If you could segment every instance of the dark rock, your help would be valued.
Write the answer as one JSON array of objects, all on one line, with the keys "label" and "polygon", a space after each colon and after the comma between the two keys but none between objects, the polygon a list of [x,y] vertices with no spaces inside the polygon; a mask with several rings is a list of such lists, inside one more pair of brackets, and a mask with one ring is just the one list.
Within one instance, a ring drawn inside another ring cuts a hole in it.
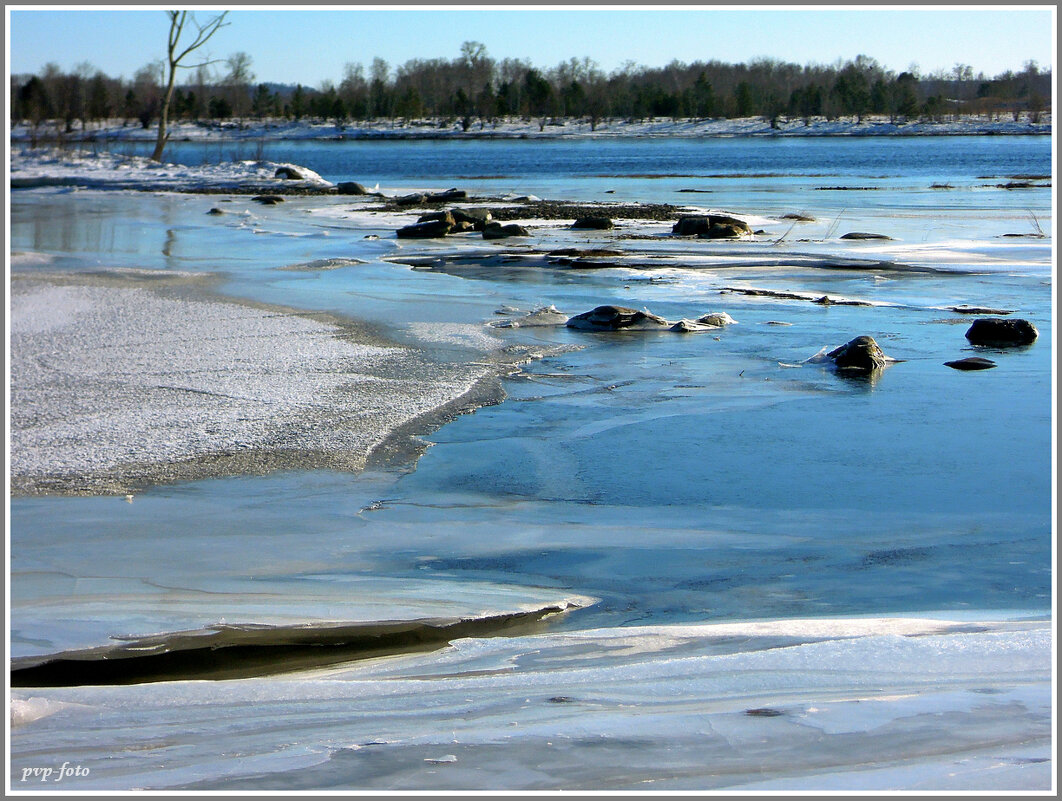
[{"label": "dark rock", "polygon": [[1035,341],[1038,336],[1038,331],[1028,320],[1020,319],[981,318],[974,321],[970,328],[965,335],[967,339],[971,344],[983,346],[998,347],[1020,346],[1030,344]]},{"label": "dark rock", "polygon": [[274,205],[281,202],[285,202],[283,196],[273,195],[259,195],[252,198],[253,201],[258,202],[264,205]]},{"label": "dark rock", "polygon": [[882,369],[888,364],[884,353],[872,337],[866,335],[857,337],[844,345],[828,353],[828,357],[834,360],[835,365],[840,369],[869,372]]},{"label": "dark rock", "polygon": [[886,235],[862,232],[852,232],[844,234],[840,238],[843,240],[887,240],[891,242],[892,238]]},{"label": "dark rock", "polygon": [[466,190],[461,190],[454,188],[442,192],[429,194],[426,199],[429,202],[447,202],[455,200],[463,200],[468,198]]},{"label": "dark rock", "polygon": [[445,222],[452,227],[456,221],[454,215],[448,211],[438,211],[422,215],[418,219],[418,223],[431,222]]},{"label": "dark rock", "polygon": [[780,219],[787,220],[792,220],[798,222],[814,222],[816,218],[809,216],[796,213],[787,213],[789,214],[782,215]]},{"label": "dark rock", "polygon": [[364,195],[368,194],[368,190],[360,183],[351,181],[352,182],[342,182],[337,185],[337,193],[345,195]]},{"label": "dark rock", "polygon": [[945,362],[945,365],[958,370],[968,371],[990,369],[996,366],[996,363],[990,360],[979,357],[968,357],[960,360]]},{"label": "dark rock", "polygon": [[399,206],[423,205],[427,200],[427,196],[419,193],[412,194],[396,198],[393,202]]},{"label": "dark rock", "polygon": [[950,307],[952,311],[962,314],[1002,315],[1008,315],[1014,312],[1012,310],[994,309],[994,308],[965,305]]},{"label": "dark rock", "polygon": [[608,230],[614,227],[613,221],[610,218],[601,216],[586,216],[575,220],[571,227],[575,229],[585,229]]},{"label": "dark rock", "polygon": [[446,236],[451,230],[451,225],[444,220],[432,220],[425,222],[421,222],[401,228],[396,231],[396,236],[403,238],[434,238]]},{"label": "dark rock", "polygon": [[785,715],[782,711],[770,708],[755,708],[746,710],[745,714],[749,716],[760,717],[775,717]]},{"label": "dark rock", "polygon": [[554,257],[587,257],[594,258],[606,256],[618,256],[622,255],[622,251],[610,249],[590,249],[568,248],[563,248],[547,252],[547,256]]},{"label": "dark rock", "polygon": [[672,234],[686,236],[696,236],[704,238],[733,238],[752,233],[751,229],[745,222],[733,217],[722,215],[706,215],[702,216],[688,216],[680,217],[673,227]]},{"label": "dark rock", "polygon": [[572,317],[566,323],[567,327],[583,330],[592,330],[611,331],[627,328],[652,328],[668,325],[664,319],[650,313],[623,307],[604,305]]},{"label": "dark rock", "polygon": [[503,225],[491,222],[485,225],[482,231],[483,239],[498,239],[516,236],[526,237],[531,235],[528,231],[520,225],[514,224]]},{"label": "dark rock", "polygon": [[213,215],[222,215],[226,213],[220,208],[214,207],[209,210],[206,214]]},{"label": "dark rock", "polygon": [[276,170],[274,178],[278,178],[294,180],[305,180],[305,176],[294,167],[286,166],[281,166]]},{"label": "dark rock", "polygon": [[459,209],[454,207],[450,212],[457,223],[465,222],[471,224],[474,230],[481,231],[492,219],[492,215],[490,209],[479,208]]}]

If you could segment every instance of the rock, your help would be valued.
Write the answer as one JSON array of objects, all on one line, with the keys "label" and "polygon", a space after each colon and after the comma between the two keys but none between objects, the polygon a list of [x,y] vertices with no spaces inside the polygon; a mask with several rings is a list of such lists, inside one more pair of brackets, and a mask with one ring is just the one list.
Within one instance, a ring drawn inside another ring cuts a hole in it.
[{"label": "rock", "polygon": [[444,220],[433,220],[425,222],[421,222],[401,228],[396,231],[396,236],[403,238],[432,238],[443,237],[450,233],[451,227],[449,223]]},{"label": "rock", "polygon": [[299,170],[291,166],[281,166],[276,170],[274,178],[278,178],[294,180],[305,180],[306,178]]},{"label": "rock", "polygon": [[399,206],[423,205],[427,201],[427,197],[425,194],[417,193],[403,196],[394,199],[394,203]]},{"label": "rock", "polygon": [[883,369],[888,363],[888,359],[872,337],[863,335],[856,338],[827,354],[839,369],[868,372]]},{"label": "rock", "polygon": [[613,331],[628,328],[657,328],[667,326],[667,321],[653,314],[628,308],[609,305],[603,305],[592,310],[572,317],[566,323],[567,327],[584,330]]},{"label": "rock", "polygon": [[283,196],[273,195],[259,195],[252,198],[253,201],[258,202],[264,205],[274,205],[281,202],[285,202]]},{"label": "rock", "polygon": [[1014,310],[1008,310],[974,306],[964,304],[950,307],[950,310],[961,314],[1001,315],[1010,315]]},{"label": "rock", "polygon": [[337,185],[337,193],[345,195],[364,195],[368,194],[368,190],[362,185],[360,183],[351,181],[352,182],[342,182]]},{"label": "rock", "polygon": [[728,314],[724,312],[716,312],[703,315],[697,319],[697,323],[718,327],[734,324],[738,322]]},{"label": "rock", "polygon": [[887,240],[892,241],[891,237],[882,234],[861,232],[851,232],[845,234],[840,237],[843,240]]},{"label": "rock", "polygon": [[672,234],[686,236],[696,236],[704,238],[731,238],[752,234],[751,228],[743,221],[736,218],[724,215],[707,215],[703,216],[683,216],[673,225]]},{"label": "rock", "polygon": [[531,235],[528,231],[520,225],[514,224],[503,225],[492,222],[485,225],[482,231],[483,239],[497,239],[516,236],[526,237]]},{"label": "rock", "polygon": [[717,326],[701,323],[684,318],[670,326],[669,330],[681,333],[691,333],[711,331],[716,330]]},{"label": "rock", "polygon": [[610,249],[590,249],[568,248],[562,248],[555,250],[549,251],[546,256],[555,257],[589,257],[618,256],[622,255],[622,251]]},{"label": "rock", "polygon": [[481,231],[492,219],[492,215],[489,209],[479,208],[473,208],[463,209],[453,208],[450,212],[457,223],[466,222],[471,224],[474,230]]},{"label": "rock", "polygon": [[990,360],[979,357],[970,357],[954,361],[944,362],[945,365],[958,370],[969,371],[989,369],[996,367],[996,363]]},{"label": "rock", "polygon": [[425,198],[429,202],[446,202],[456,200],[463,200],[468,198],[466,190],[461,190],[452,188],[443,192],[430,194]]},{"label": "rock", "polygon": [[1038,336],[1038,331],[1028,320],[1020,319],[982,318],[975,320],[965,335],[968,341],[973,345],[996,347],[1004,347],[1028,345],[1035,341]]},{"label": "rock", "polygon": [[213,215],[222,215],[226,213],[221,209],[216,207],[212,207],[206,214]]},{"label": "rock", "polygon": [[446,222],[449,226],[453,227],[456,221],[454,215],[448,211],[439,211],[421,215],[418,219],[417,223],[432,222]]},{"label": "rock", "polygon": [[785,220],[792,220],[798,222],[815,222],[815,217],[797,213],[788,213],[781,216],[780,219]]},{"label": "rock", "polygon": [[585,229],[608,230],[614,227],[613,221],[610,218],[601,216],[586,216],[575,220],[571,227],[574,229]]}]

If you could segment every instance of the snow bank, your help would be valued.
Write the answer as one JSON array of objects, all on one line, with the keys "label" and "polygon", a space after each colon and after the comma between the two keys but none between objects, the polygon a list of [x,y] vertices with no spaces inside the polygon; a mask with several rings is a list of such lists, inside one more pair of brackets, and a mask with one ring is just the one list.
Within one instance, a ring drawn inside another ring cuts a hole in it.
[{"label": "snow bank", "polygon": [[[149,158],[83,150],[49,148],[40,150],[11,150],[10,179],[12,188],[65,185],[101,188],[122,188],[152,190],[231,189],[266,191],[283,189],[321,190],[331,188],[332,184],[310,169],[295,164],[249,160],[198,166],[187,166],[155,162]],[[276,177],[290,170],[296,171],[300,179]]]}]

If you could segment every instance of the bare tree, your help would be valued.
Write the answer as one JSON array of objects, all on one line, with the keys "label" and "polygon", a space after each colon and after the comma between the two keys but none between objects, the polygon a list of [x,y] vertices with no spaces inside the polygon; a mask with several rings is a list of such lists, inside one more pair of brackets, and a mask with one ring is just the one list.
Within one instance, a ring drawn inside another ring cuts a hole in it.
[{"label": "bare tree", "polygon": [[[200,25],[188,11],[166,11],[170,21],[167,53],[168,81],[161,105],[157,141],[151,158],[155,161],[161,161],[164,148],[168,138],[167,127],[169,107],[174,93],[177,68],[184,66],[181,62],[191,53],[205,44],[224,23],[224,19],[228,12],[223,12]],[[182,48],[180,44],[181,37],[188,21],[197,29],[191,42]]]}]

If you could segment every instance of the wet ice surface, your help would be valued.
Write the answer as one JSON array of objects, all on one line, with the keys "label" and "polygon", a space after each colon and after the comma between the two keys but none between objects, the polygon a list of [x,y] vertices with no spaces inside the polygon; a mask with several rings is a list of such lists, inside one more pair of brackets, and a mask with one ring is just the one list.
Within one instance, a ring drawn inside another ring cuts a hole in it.
[{"label": "wet ice surface", "polygon": [[[533,249],[602,245],[662,258],[659,266],[584,271],[506,263],[496,254],[530,250],[524,242],[487,247],[475,237],[411,244],[388,238],[406,220],[327,200],[296,200],[266,210],[234,197],[221,217],[204,216],[218,198],[94,198],[71,219],[63,196],[34,189],[35,201],[14,211],[15,268],[81,271],[113,266],[224,273],[223,292],[260,301],[349,316],[386,329],[390,346],[430,347],[437,361],[477,368],[487,341],[553,352],[506,382],[507,400],[434,431],[415,472],[287,473],[158,487],[133,498],[16,498],[12,505],[12,645],[16,654],[52,653],[108,637],[253,616],[276,622],[487,609],[579,595],[601,600],[564,616],[538,637],[457,642],[452,650],[276,679],[18,692],[11,782],[24,766],[71,760],[93,767],[88,789],[185,787],[237,789],[389,788],[856,789],[1043,788],[1050,785],[1050,622],[1050,507],[1051,242],[1000,238],[1029,223],[1018,200],[994,216],[926,209],[910,216],[875,209],[844,213],[854,230],[883,230],[896,238],[884,243],[797,242],[797,227],[779,244],[626,240],[538,223]],[[554,326],[492,327],[546,305],[575,315],[604,302],[646,308],[672,321],[724,310],[738,322],[715,332],[601,335]],[[942,362],[974,353],[962,337],[971,320],[948,309],[962,302],[1012,308],[1038,325],[1041,338],[1032,348],[986,354],[1000,366],[981,374],[957,374]],[[874,381],[847,380],[807,357],[866,332],[899,360]],[[423,270],[381,260],[397,256],[440,256],[475,247],[495,259]],[[864,299],[876,306],[848,307],[723,292],[729,286]],[[830,621],[850,615],[905,616],[899,623]],[[42,336],[62,333],[62,321],[36,317]],[[822,212],[806,238],[820,238],[834,217]],[[792,225],[763,218],[777,240]],[[932,273],[890,269],[892,263],[933,268]],[[34,207],[57,225],[33,223]],[[626,230],[659,235],[664,225]]]},{"label": "wet ice surface", "polygon": [[[282,679],[17,692],[17,709],[29,723],[16,728],[18,751],[12,767],[68,760],[92,770],[78,789],[161,788],[245,790],[364,789],[700,789],[789,786],[934,789],[968,785],[1029,789],[1047,786],[1050,770],[1049,630],[1046,623],[913,621],[871,619],[594,630],[543,636],[459,641],[440,657],[409,656]],[[77,734],[91,720],[92,742]]]}]

